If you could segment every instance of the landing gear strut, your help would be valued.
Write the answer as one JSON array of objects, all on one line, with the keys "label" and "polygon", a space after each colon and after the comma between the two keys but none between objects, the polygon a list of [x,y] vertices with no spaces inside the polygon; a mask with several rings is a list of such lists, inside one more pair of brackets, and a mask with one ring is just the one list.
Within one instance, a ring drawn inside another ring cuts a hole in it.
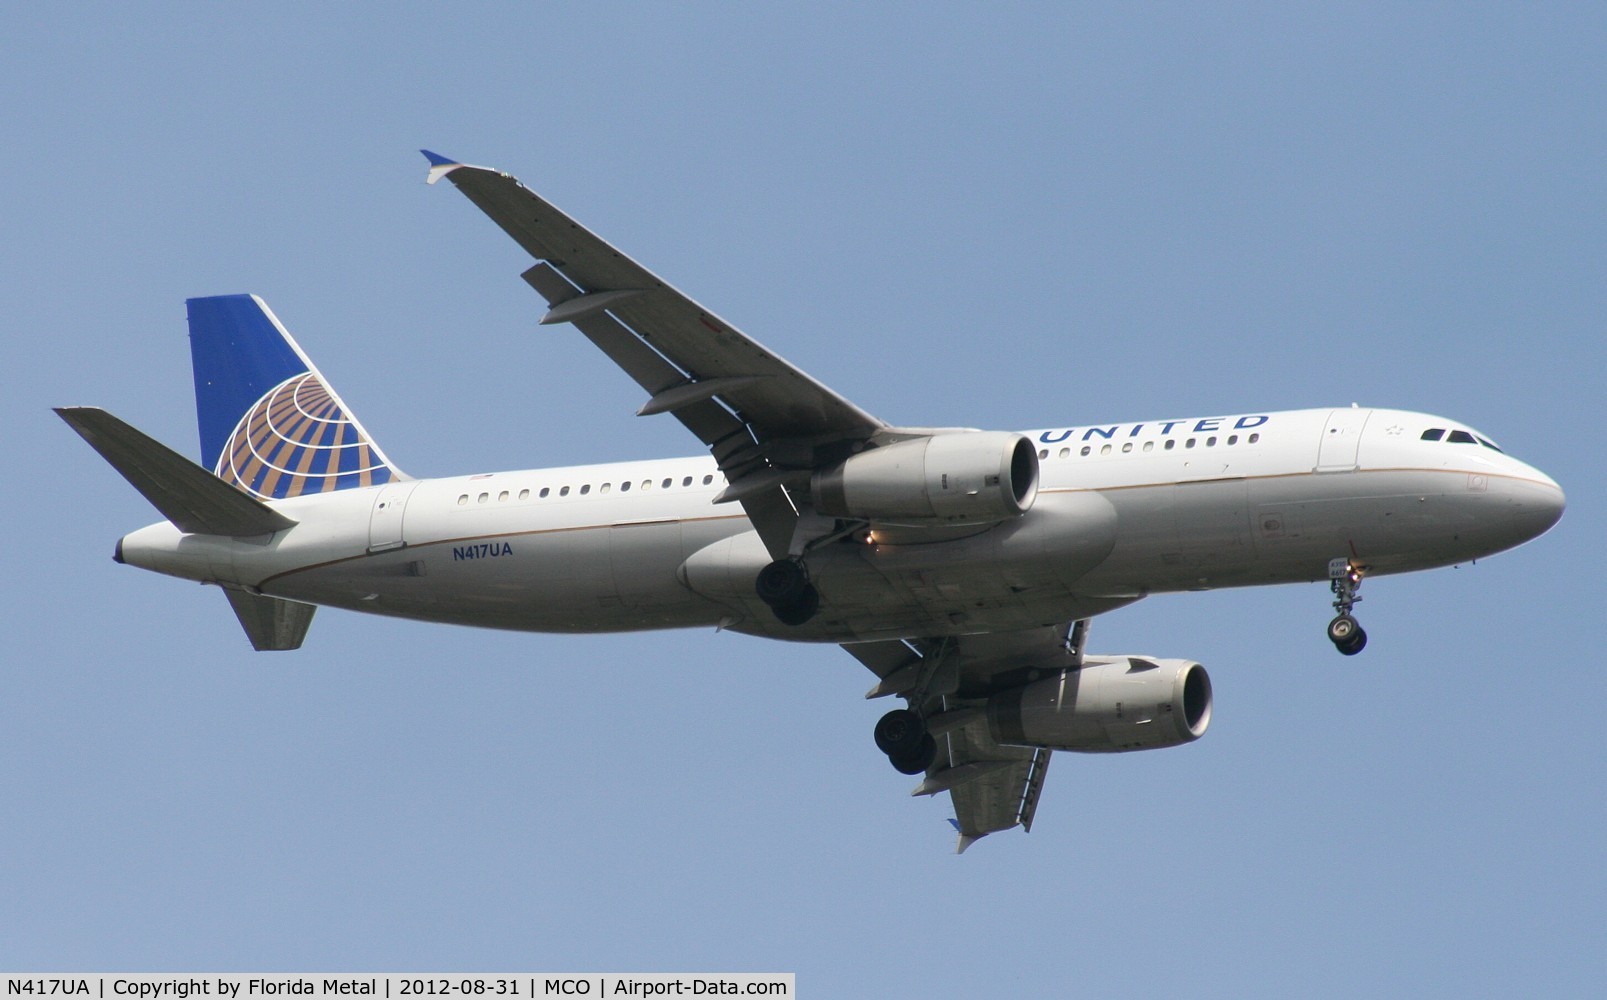
[{"label": "landing gear strut", "polygon": [[927,770],[934,761],[937,750],[935,739],[928,731],[922,718],[916,712],[906,709],[895,709],[882,717],[875,726],[873,735],[878,748],[887,754],[895,769],[906,775],[918,774]]},{"label": "landing gear strut", "polygon": [[755,584],[756,595],[769,606],[779,621],[790,626],[803,625],[819,611],[820,599],[818,591],[809,581],[807,571],[801,560],[782,559],[771,562],[759,572]]},{"label": "landing gear strut", "polygon": [[1363,575],[1363,569],[1347,558],[1330,560],[1329,571],[1331,589],[1336,598],[1332,605],[1339,614],[1327,625],[1327,636],[1342,655],[1351,656],[1361,652],[1367,642],[1367,635],[1352,614],[1353,606],[1361,600],[1358,592]]}]

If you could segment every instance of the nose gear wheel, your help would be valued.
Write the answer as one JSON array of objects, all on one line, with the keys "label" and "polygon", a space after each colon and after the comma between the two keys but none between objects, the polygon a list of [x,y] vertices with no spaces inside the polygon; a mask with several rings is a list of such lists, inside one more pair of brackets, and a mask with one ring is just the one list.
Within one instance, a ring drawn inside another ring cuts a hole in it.
[{"label": "nose gear wheel", "polygon": [[1329,574],[1331,589],[1335,596],[1333,606],[1338,615],[1330,621],[1327,630],[1328,638],[1342,655],[1352,656],[1362,651],[1367,644],[1367,635],[1352,613],[1355,604],[1362,599],[1358,593],[1365,569],[1349,558],[1339,558],[1329,561]]}]

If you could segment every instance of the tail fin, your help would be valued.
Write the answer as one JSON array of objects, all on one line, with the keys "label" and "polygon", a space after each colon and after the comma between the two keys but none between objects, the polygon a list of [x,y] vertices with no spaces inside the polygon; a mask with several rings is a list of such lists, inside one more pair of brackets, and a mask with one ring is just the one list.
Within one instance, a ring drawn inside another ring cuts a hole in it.
[{"label": "tail fin", "polygon": [[409,478],[390,462],[261,299],[251,294],[188,299],[187,306],[203,464],[224,480],[263,500],[368,486]]}]

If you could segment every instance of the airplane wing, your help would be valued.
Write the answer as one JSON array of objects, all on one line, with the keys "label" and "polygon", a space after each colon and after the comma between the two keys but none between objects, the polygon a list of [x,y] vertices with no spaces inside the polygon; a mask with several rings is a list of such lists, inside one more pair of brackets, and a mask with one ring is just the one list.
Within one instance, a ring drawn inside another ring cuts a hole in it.
[{"label": "airplane wing", "polygon": [[430,184],[445,176],[539,262],[522,275],[550,304],[542,324],[571,322],[650,393],[640,415],[671,412],[711,449],[729,485],[716,502],[741,501],[773,557],[785,556],[797,515],[783,488],[790,474],[803,474],[848,451],[886,425],[807,375],[657,277],[508,175],[495,170],[462,164],[427,151]]},{"label": "airplane wing", "polygon": [[981,837],[1019,825],[1030,832],[1052,751],[1001,745],[992,739],[983,709],[990,693],[1027,682],[1031,676],[1080,667],[1088,622],[1080,621],[1064,626],[908,642],[893,640],[842,645],[880,678],[867,697],[899,694],[930,720],[938,745],[938,757],[911,795],[951,794],[960,853]]}]

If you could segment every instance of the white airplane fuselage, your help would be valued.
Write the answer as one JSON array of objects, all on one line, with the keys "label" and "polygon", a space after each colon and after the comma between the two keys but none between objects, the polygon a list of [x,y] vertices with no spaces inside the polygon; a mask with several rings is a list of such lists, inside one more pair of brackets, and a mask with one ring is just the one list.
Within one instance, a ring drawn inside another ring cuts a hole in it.
[{"label": "white airplane fuselage", "polygon": [[1554,481],[1451,420],[1406,411],[1344,408],[1025,431],[1039,451],[1039,494],[1026,514],[992,525],[906,533],[893,526],[851,534],[810,554],[809,571],[823,598],[821,613],[803,626],[783,626],[754,593],[754,576],[771,559],[739,505],[712,503],[725,484],[711,457],[671,459],[396,482],[274,501],[271,505],[299,523],[272,535],[243,539],[183,533],[166,521],[132,533],[118,544],[118,559],[153,571],[291,600],[406,618],[526,631],[601,632],[717,625],[778,638],[831,642],[1013,630],[1081,619],[1156,593],[1326,579],[1329,560],[1345,556],[1375,576],[1461,563],[1513,547],[1547,530],[1562,514],[1563,493]]}]

